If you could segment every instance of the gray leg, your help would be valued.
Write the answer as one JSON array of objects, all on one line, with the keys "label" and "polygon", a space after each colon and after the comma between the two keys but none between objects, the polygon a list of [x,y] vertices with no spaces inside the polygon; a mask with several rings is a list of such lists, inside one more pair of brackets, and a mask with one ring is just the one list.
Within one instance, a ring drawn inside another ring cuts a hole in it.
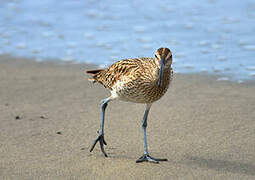
[{"label": "gray leg", "polygon": [[147,138],[146,132],[147,124],[147,119],[149,112],[150,109],[146,109],[144,114],[142,126],[143,130],[144,138],[144,147],[145,151],[144,149],[144,154],[148,154]]},{"label": "gray leg", "polygon": [[101,150],[105,157],[107,157],[107,153],[106,155],[104,148],[104,145],[108,145],[107,144],[104,139],[104,124],[105,114],[105,110],[108,104],[107,103],[111,100],[110,96],[109,98],[107,98],[102,101],[101,108],[101,115],[100,128],[99,135],[95,141],[94,142],[90,150],[90,152],[92,152],[97,142],[99,141]]},{"label": "gray leg", "polygon": [[147,123],[147,119],[151,105],[147,105],[146,108],[143,119],[142,128],[143,128],[144,140],[144,150],[145,148],[143,156],[142,156],[135,162],[139,163],[141,162],[145,162],[160,163],[157,161],[167,161],[167,159],[160,159],[151,157],[148,152],[147,138],[146,131]]}]

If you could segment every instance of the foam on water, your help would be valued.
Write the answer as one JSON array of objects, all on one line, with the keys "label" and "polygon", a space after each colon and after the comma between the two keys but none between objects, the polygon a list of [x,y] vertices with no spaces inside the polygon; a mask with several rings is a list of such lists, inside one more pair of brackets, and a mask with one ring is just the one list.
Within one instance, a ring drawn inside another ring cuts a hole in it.
[{"label": "foam on water", "polygon": [[227,79],[241,81],[248,79],[254,79],[255,55],[255,37],[254,33],[255,27],[255,4],[253,0],[234,0],[230,1],[210,0],[170,1],[166,0],[156,1],[157,0],[123,1],[106,0],[98,2],[81,0],[72,1],[68,0],[45,0],[41,1],[29,0],[1,0],[0,13],[0,52],[18,56],[33,57],[39,61],[50,59],[59,59],[64,61],[94,63],[104,67],[120,59],[142,56],[153,57],[156,49],[163,46],[167,46],[172,50],[174,58],[174,69],[178,72],[205,72],[218,74],[224,73],[223,81]]}]

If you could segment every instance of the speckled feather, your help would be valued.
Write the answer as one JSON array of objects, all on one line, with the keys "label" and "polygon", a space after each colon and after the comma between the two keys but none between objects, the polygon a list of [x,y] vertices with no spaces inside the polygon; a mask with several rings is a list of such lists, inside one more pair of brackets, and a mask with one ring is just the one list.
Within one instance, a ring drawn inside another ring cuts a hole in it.
[{"label": "speckled feather", "polygon": [[87,71],[87,73],[93,74],[92,78],[88,79],[94,82],[98,82],[102,84],[106,88],[110,89],[112,94],[117,95],[121,100],[134,102],[139,103],[152,103],[157,100],[161,98],[166,92],[171,81],[173,76],[173,71],[171,67],[171,63],[166,67],[164,68],[163,73],[162,85],[160,88],[158,85],[160,64],[159,66],[159,60],[156,58],[135,58],[133,59],[129,59],[121,60],[108,67],[104,69]]}]

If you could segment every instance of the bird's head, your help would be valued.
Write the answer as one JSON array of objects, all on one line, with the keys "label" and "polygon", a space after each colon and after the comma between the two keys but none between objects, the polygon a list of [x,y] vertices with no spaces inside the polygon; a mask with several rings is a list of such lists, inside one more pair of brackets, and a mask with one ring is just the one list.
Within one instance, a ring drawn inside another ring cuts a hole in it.
[{"label": "bird's head", "polygon": [[160,48],[156,51],[155,56],[155,57],[159,62],[160,66],[159,77],[158,86],[161,87],[162,85],[163,72],[165,68],[170,68],[172,63],[172,54],[170,50],[171,49],[165,48]]}]

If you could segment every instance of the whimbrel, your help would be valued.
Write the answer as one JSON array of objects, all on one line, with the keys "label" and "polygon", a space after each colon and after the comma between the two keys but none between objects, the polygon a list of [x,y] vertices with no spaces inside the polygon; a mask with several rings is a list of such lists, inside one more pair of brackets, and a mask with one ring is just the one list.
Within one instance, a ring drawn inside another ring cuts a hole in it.
[{"label": "whimbrel", "polygon": [[102,100],[101,109],[101,118],[99,135],[91,147],[90,152],[92,152],[98,141],[100,144],[101,150],[105,157],[108,157],[104,149],[104,145],[106,145],[104,138],[104,128],[105,110],[107,106],[108,102],[116,99],[137,103],[142,103],[146,105],[145,112],[143,118],[142,125],[144,137],[144,154],[136,161],[137,163],[147,161],[157,163],[160,161],[167,161],[167,159],[160,159],[151,157],[148,152],[147,140],[146,131],[147,123],[147,119],[152,103],[160,99],[164,95],[168,88],[173,76],[173,71],[171,67],[172,61],[172,55],[171,51],[167,48],[159,48],[155,54],[155,58],[141,58],[127,59],[121,60],[115,63],[107,68],[103,69],[85,71],[88,73],[94,75],[89,80],[93,82],[99,82],[111,91],[111,96],[108,97]]}]

